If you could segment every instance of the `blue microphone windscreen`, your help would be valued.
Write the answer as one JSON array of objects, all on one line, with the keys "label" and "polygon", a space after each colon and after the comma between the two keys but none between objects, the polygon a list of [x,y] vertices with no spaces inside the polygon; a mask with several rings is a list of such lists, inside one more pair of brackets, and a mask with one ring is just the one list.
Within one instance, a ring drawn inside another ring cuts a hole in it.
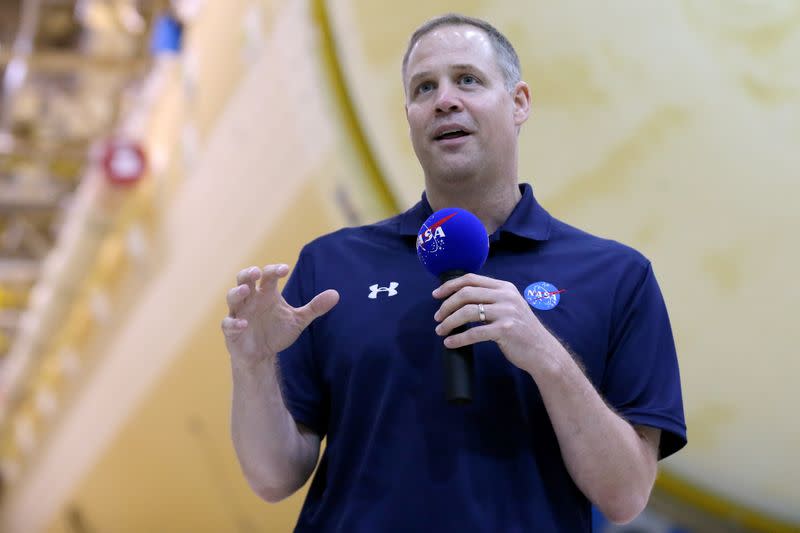
[{"label": "blue microphone windscreen", "polygon": [[446,208],[433,213],[420,228],[417,241],[417,254],[423,265],[433,274],[438,277],[443,273],[450,271],[477,272],[483,265],[488,255],[489,247],[488,235],[481,221],[469,211],[458,208]]}]

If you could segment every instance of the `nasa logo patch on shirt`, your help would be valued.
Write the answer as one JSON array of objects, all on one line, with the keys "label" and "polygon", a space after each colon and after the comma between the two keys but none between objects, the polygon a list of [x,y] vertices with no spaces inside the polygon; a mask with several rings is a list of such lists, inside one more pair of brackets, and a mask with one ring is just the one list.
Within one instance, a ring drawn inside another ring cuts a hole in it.
[{"label": "nasa logo patch on shirt", "polygon": [[524,290],[524,297],[529,304],[536,309],[541,310],[551,310],[559,304],[561,295],[565,290],[559,290],[551,283],[543,281],[539,281],[531,284]]}]

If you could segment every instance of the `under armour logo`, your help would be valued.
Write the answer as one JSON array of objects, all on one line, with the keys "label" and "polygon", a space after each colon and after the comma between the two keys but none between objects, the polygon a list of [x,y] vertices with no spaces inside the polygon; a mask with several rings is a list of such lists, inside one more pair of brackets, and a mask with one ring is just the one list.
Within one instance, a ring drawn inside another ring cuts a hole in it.
[{"label": "under armour logo", "polygon": [[379,292],[386,292],[389,297],[393,296],[398,294],[397,288],[400,284],[397,282],[390,282],[389,287],[381,287],[380,288],[378,284],[374,284],[369,287],[371,292],[368,297],[371,299],[376,299]]}]

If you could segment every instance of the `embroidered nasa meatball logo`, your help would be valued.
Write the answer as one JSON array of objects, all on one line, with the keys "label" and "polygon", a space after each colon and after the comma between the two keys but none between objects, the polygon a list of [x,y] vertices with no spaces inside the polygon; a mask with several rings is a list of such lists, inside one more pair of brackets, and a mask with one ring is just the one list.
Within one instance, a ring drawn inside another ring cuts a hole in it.
[{"label": "embroidered nasa meatball logo", "polygon": [[524,292],[524,296],[527,302],[533,307],[539,310],[551,310],[559,304],[561,296],[564,290],[560,290],[550,283],[541,281],[532,284],[527,287]]}]

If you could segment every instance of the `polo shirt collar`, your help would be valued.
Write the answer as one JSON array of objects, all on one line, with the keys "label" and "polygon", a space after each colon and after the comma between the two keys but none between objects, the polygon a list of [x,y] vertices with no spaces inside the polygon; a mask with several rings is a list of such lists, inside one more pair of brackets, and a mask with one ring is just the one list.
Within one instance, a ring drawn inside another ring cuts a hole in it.
[{"label": "polo shirt collar", "polygon": [[[535,198],[530,184],[524,183],[519,185],[522,196],[508,218],[491,237],[491,241],[498,240],[504,232],[530,240],[543,241],[549,239],[551,224],[551,216],[540,205]],[[412,235],[416,237],[421,226],[433,212],[425,193],[423,191],[421,201],[401,215],[399,230],[401,235]]]}]

